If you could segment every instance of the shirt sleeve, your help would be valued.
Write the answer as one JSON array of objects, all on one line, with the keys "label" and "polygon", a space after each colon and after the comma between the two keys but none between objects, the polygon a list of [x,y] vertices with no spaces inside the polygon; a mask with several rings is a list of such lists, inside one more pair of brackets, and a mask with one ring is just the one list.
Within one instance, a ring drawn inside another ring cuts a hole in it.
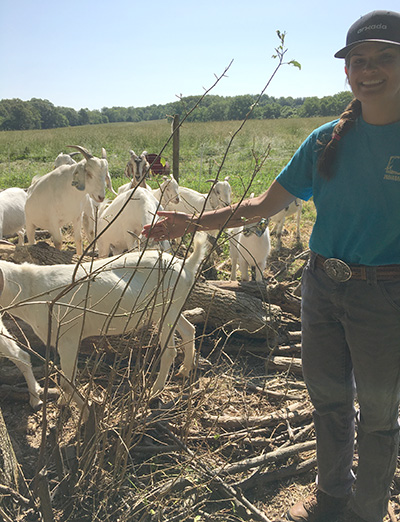
[{"label": "shirt sleeve", "polygon": [[277,180],[285,189],[296,197],[308,201],[313,195],[313,184],[317,174],[317,165],[318,157],[328,136],[332,135],[332,129],[336,123],[335,121],[324,125],[313,131],[302,144],[295,153],[290,161],[277,177]]}]

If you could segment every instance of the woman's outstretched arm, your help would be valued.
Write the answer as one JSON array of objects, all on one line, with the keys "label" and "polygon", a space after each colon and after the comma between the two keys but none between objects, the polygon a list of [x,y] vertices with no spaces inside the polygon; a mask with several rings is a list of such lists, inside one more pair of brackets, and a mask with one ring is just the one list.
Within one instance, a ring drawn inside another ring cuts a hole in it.
[{"label": "woman's outstretched arm", "polygon": [[198,216],[193,216],[181,212],[167,211],[159,211],[158,215],[163,218],[153,225],[145,225],[142,232],[144,236],[150,237],[156,240],[171,239],[181,237],[186,233],[198,230],[219,230],[226,227],[231,228],[238,227],[242,225],[244,221],[255,222],[263,218],[269,218],[288,206],[296,197],[290,193],[285,189],[275,180],[268,190],[259,196],[251,199],[247,199],[240,203],[213,211],[208,211],[203,213]]}]

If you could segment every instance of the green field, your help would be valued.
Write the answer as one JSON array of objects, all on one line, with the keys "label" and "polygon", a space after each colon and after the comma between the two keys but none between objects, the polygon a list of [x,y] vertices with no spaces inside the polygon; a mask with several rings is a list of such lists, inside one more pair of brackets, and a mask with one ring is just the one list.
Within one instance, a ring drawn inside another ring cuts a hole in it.
[{"label": "green field", "polygon": [[[215,177],[223,164],[218,178],[229,176],[233,191],[233,201],[238,200],[248,186],[255,168],[256,159],[260,159],[271,146],[269,156],[253,182],[251,190],[258,194],[266,189],[303,140],[312,130],[331,118],[302,118],[271,120],[249,120],[234,138],[227,154],[227,146],[242,123],[237,121],[223,122],[183,123],[180,129],[180,184],[204,192],[208,191],[210,185],[206,183],[207,179]],[[66,145],[81,145],[95,155],[100,156],[102,147],[106,148],[110,171],[115,189],[127,181],[123,174],[125,166],[130,156],[128,150],[132,149],[139,155],[144,149],[151,153],[158,153],[164,148],[162,155],[172,162],[171,125],[167,120],[153,122],[104,124],[46,130],[0,132],[0,189],[12,186],[28,187],[33,176],[46,173],[52,170],[54,160],[59,153],[71,151]]]}]

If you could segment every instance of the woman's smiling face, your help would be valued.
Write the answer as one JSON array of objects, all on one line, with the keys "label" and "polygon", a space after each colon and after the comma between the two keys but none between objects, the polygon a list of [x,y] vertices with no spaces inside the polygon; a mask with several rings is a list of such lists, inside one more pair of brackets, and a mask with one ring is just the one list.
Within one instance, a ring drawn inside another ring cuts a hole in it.
[{"label": "woman's smiling face", "polygon": [[367,42],[357,46],[350,52],[346,58],[346,66],[345,70],[348,78],[349,83],[355,97],[360,100],[363,104],[370,102],[381,102],[385,101],[394,103],[398,106],[400,102],[400,46],[387,44],[380,42]]}]

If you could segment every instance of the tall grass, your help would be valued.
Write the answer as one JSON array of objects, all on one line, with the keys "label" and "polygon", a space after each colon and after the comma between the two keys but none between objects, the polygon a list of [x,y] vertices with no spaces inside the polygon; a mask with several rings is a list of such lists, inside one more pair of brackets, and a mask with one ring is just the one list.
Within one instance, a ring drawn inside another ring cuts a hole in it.
[{"label": "tall grass", "polygon": [[[129,150],[133,149],[137,154],[145,150],[154,153],[161,151],[171,135],[171,125],[167,120],[162,121],[131,123],[119,123],[63,128],[50,130],[12,131],[0,133],[0,188],[6,188],[11,186],[28,187],[33,176],[51,171],[55,157],[61,152],[69,152],[67,145],[81,145],[98,157],[102,147],[106,148],[109,163],[109,167],[115,189],[124,183],[123,172],[129,157]],[[328,120],[320,117],[304,119],[299,118],[276,120],[251,120],[246,123],[241,131],[234,139],[219,177],[230,176],[234,199],[239,198],[248,184],[254,169],[255,157],[262,155],[270,145],[271,150],[268,158],[253,184],[252,189],[257,195],[267,188],[303,140],[312,130]],[[210,188],[206,180],[215,176],[222,162],[227,146],[240,124],[236,121],[225,122],[183,123],[180,132],[180,184],[205,192]],[[172,140],[164,149],[163,156],[172,161]]]}]

